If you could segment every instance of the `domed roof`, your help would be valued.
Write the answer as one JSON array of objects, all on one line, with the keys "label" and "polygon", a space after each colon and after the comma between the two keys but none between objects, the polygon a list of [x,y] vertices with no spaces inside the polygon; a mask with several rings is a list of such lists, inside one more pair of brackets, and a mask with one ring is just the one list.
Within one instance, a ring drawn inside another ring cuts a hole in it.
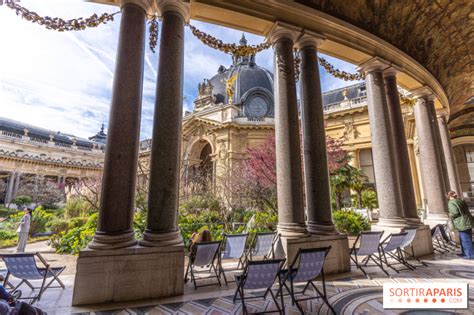
[{"label": "domed roof", "polygon": [[[241,108],[242,116],[261,116],[274,117],[273,75],[270,71],[257,65],[255,61],[255,55],[248,57],[234,57],[232,65],[228,69],[221,65],[218,70],[218,73],[209,80],[213,87],[214,104],[226,104],[231,103]],[[226,81],[235,77],[233,88],[233,97],[232,102],[229,102],[226,90]],[[244,35],[239,43],[244,45],[247,43]],[[254,108],[250,108],[251,103]]]}]

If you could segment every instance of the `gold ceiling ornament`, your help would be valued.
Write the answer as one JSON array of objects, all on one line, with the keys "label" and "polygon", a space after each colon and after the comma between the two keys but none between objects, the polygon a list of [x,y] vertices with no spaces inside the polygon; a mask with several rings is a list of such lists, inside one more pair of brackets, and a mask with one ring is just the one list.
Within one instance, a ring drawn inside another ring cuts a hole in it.
[{"label": "gold ceiling ornament", "polygon": [[403,105],[412,106],[414,106],[416,102],[415,99],[410,98],[406,96],[399,92],[400,103]]},{"label": "gold ceiling ornament", "polygon": [[198,38],[201,42],[209,47],[213,48],[228,54],[239,57],[255,55],[260,52],[269,48],[271,44],[267,42],[261,43],[257,45],[240,45],[225,43],[221,40],[214,37],[198,29],[194,26],[190,24],[186,24],[191,30],[193,35]]},{"label": "gold ceiling ornament", "polygon": [[345,71],[337,69],[325,59],[321,57],[318,57],[319,64],[330,74],[335,77],[341,79],[345,81],[349,81],[364,80],[366,76],[361,73],[349,73]]},{"label": "gold ceiling ornament", "polygon": [[294,51],[294,65],[295,77],[295,81],[297,82],[299,81],[300,73],[300,69],[301,59],[299,54],[296,48]]},{"label": "gold ceiling ornament", "polygon": [[31,22],[36,23],[45,27],[48,29],[57,31],[61,32],[68,31],[77,31],[87,29],[85,28],[97,27],[110,21],[113,21],[116,14],[120,13],[120,11],[111,14],[105,13],[99,16],[95,14],[87,18],[82,18],[82,17],[69,20],[65,20],[57,17],[53,18],[47,16],[43,17],[38,14],[23,7],[16,3],[12,2],[7,2],[6,5],[10,8],[16,11],[16,15],[20,16],[24,19]]},{"label": "gold ceiling ornament", "polygon": [[148,17],[150,18],[149,25],[149,46],[152,52],[155,53],[155,49],[157,45],[159,33],[159,26],[158,17],[157,15],[153,15]]}]

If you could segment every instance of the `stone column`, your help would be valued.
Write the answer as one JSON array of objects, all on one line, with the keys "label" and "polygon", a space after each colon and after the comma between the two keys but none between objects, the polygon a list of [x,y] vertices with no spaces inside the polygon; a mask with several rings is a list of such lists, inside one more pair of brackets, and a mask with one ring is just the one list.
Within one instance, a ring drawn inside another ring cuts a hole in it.
[{"label": "stone column", "polygon": [[449,184],[449,190],[452,190],[458,193],[459,196],[461,197],[462,192],[459,181],[459,177],[455,159],[448,128],[445,117],[443,116],[438,116],[438,125],[440,133],[442,148],[446,162],[447,172],[447,180]]},{"label": "stone column", "polygon": [[122,14],[111,105],[104,165],[98,227],[93,240],[88,247],[92,249],[110,249],[127,247],[136,244],[132,224],[138,157],[144,62],[146,16],[144,9],[136,4],[127,3],[122,6]]},{"label": "stone column", "polygon": [[14,187],[13,191],[12,196],[11,198],[13,199],[15,198],[20,187],[21,177],[21,173],[19,172],[15,174],[17,175],[15,176],[14,177]]},{"label": "stone column", "polygon": [[411,173],[407,142],[406,138],[400,101],[397,85],[396,76],[397,71],[393,67],[384,71],[384,77],[385,89],[387,97],[388,112],[393,138],[393,142],[397,157],[394,160],[396,168],[398,181],[400,192],[400,199],[403,211],[403,216],[409,224],[421,225],[421,221],[417,213],[416,200],[413,181]]},{"label": "stone column", "polygon": [[432,103],[429,107],[433,129],[434,131],[434,135],[436,139],[437,151],[440,159],[442,171],[445,187],[445,194],[450,190],[450,186],[448,173],[446,159],[442,144],[441,135],[437,119],[437,115],[434,104],[434,99],[430,98],[429,97],[428,102]]},{"label": "stone column", "polygon": [[420,167],[423,184],[424,194],[427,201],[428,207],[428,220],[440,221],[444,223],[447,219],[447,200],[445,196],[446,191],[441,163],[436,140],[435,132],[432,121],[431,111],[430,107],[433,107],[432,96],[431,92],[427,89],[420,89],[412,92],[413,96],[418,97],[414,109],[415,121],[418,139],[418,143],[420,154]]},{"label": "stone column", "polygon": [[323,106],[319,72],[317,58],[317,47],[324,40],[317,34],[313,34],[305,31],[296,44],[300,54],[301,61],[300,82],[301,104],[301,120],[303,140],[305,192],[307,213],[307,230],[312,234],[337,234],[334,224],[332,220],[330,187],[325,134]]},{"label": "stone column", "polygon": [[180,162],[183,96],[184,43],[184,26],[188,13],[187,9],[181,1],[163,1],[161,5],[162,19],[157,85],[150,164],[150,176],[148,202],[148,210],[147,227],[142,240],[140,244],[144,246],[164,246],[175,245],[183,243],[177,224],[179,192]]},{"label": "stone column", "polygon": [[306,234],[303,199],[303,188],[299,131],[297,100],[294,65],[293,48],[294,42],[299,34],[299,29],[277,22],[271,33],[270,38],[274,49],[275,81],[275,123],[277,190],[278,208],[278,230],[284,237],[297,237]]},{"label": "stone column", "polygon": [[406,226],[406,221],[403,217],[402,205],[400,198],[400,189],[397,178],[397,155],[393,141],[392,129],[390,119],[390,111],[387,101],[387,97],[384,85],[383,72],[388,66],[385,62],[376,57],[361,65],[360,70],[366,73],[366,80],[368,102],[369,122],[370,122],[375,180],[377,184],[377,193],[380,212],[380,219],[374,229],[384,229],[385,227],[398,228],[402,228]]},{"label": "stone column", "polygon": [[16,176],[16,174],[17,173],[13,172],[9,174],[8,181],[6,193],[5,197],[4,204],[10,204],[13,198],[13,194],[14,184]]}]

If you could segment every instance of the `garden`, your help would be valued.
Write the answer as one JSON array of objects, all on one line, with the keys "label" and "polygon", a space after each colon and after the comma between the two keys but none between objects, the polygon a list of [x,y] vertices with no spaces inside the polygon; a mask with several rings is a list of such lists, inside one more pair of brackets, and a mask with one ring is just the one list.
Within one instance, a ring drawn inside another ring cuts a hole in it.
[{"label": "garden", "polygon": [[[276,191],[275,147],[274,138],[270,137],[262,145],[248,150],[248,159],[241,164],[229,170],[219,172],[221,178],[216,178],[220,188],[209,189],[209,177],[195,176],[184,184],[193,186],[192,193],[187,192],[187,187],[179,187],[182,195],[179,207],[178,223],[184,242],[188,242],[192,233],[206,229],[210,231],[214,240],[220,240],[225,233],[253,233],[275,230],[278,219]],[[14,199],[12,208],[0,208],[0,248],[16,246],[18,236],[16,231],[23,212],[15,209],[30,205],[37,205],[32,215],[29,242],[45,240],[59,253],[76,254],[87,245],[94,235],[97,226],[101,183],[100,178],[87,178],[76,182],[66,194],[63,187],[56,187],[58,192],[52,190],[51,183],[44,179],[36,182],[36,193],[25,190]],[[328,137],[327,142],[333,210],[333,219],[338,230],[349,235],[356,235],[362,231],[371,229],[367,214],[363,215],[359,209],[364,208],[369,211],[377,207],[376,194],[361,170],[350,165],[350,156],[342,147],[342,143]],[[137,184],[133,226],[137,239],[141,238],[146,225],[147,201],[147,179]],[[43,185],[49,193],[37,194]]]}]

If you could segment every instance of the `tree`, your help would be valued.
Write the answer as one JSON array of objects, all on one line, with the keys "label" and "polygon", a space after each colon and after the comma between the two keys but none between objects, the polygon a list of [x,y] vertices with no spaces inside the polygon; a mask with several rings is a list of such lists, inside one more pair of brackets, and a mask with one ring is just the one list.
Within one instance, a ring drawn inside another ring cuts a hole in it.
[{"label": "tree", "polygon": [[101,188],[102,184],[101,177],[97,176],[96,177],[82,178],[73,184],[71,192],[71,197],[75,197],[80,199],[84,201],[88,204],[88,208],[95,212],[99,211]]}]

